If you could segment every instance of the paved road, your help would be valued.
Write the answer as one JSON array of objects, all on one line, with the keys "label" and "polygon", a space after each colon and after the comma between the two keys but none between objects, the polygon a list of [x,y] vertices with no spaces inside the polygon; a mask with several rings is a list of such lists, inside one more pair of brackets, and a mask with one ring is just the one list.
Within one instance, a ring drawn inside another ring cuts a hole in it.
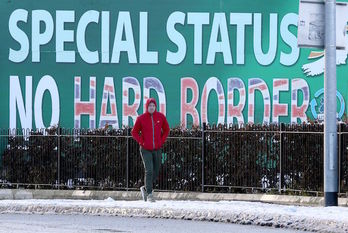
[{"label": "paved road", "polygon": [[299,231],[295,231],[263,227],[238,225],[225,223],[205,222],[178,220],[161,219],[141,218],[112,217],[108,216],[94,216],[72,215],[37,215],[15,214],[0,214],[0,233],[42,233],[40,232],[49,233],[92,233],[112,233],[116,232],[153,233],[157,232],[170,233],[185,233],[191,232],[208,233],[217,232],[222,233],[227,232],[256,233],[273,233],[277,232],[284,233],[300,233]]}]

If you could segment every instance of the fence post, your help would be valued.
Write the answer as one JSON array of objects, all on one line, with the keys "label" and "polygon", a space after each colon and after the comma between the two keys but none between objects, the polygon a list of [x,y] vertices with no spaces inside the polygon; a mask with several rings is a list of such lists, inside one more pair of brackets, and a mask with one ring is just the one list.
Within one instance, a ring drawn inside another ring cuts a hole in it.
[{"label": "fence post", "polygon": [[338,154],[338,193],[342,192],[341,191],[341,167],[342,165],[341,160],[342,154],[341,156],[342,152],[341,148],[342,142],[342,132],[341,127],[342,129],[342,123],[339,123],[339,127],[338,132],[339,130],[338,137],[338,151],[339,149]]},{"label": "fence post", "polygon": [[202,135],[202,192],[204,192],[205,180],[205,136],[206,124],[207,123],[203,122]]},{"label": "fence post", "polygon": [[283,176],[282,171],[282,144],[283,142],[282,137],[283,133],[282,132],[284,129],[284,123],[281,123],[280,126],[280,144],[279,161],[280,166],[279,164],[280,171],[279,174],[279,184],[278,191],[280,195],[282,191],[282,180]]},{"label": "fence post", "polygon": [[61,129],[62,128],[58,127],[57,138],[57,154],[58,158],[57,159],[57,181],[58,189],[60,189],[60,169],[61,163],[60,165],[61,153]]},{"label": "fence post", "polygon": [[131,128],[127,127],[127,133],[126,142],[127,146],[126,151],[126,188],[127,192],[129,188],[129,152],[130,142],[129,144],[130,139],[129,135],[130,135]]}]

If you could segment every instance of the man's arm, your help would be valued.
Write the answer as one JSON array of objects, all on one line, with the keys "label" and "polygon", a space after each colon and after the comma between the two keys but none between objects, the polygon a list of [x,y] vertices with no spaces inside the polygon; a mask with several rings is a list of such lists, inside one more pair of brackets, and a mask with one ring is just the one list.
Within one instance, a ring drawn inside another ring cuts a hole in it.
[{"label": "man's arm", "polygon": [[137,141],[140,146],[144,145],[143,144],[143,140],[140,134],[142,128],[141,125],[140,118],[138,117],[133,128],[131,132],[133,138]]},{"label": "man's arm", "polygon": [[163,115],[164,119],[162,127],[162,135],[161,137],[162,145],[164,144],[169,134],[170,129],[169,126],[169,125],[165,116],[164,117]]}]

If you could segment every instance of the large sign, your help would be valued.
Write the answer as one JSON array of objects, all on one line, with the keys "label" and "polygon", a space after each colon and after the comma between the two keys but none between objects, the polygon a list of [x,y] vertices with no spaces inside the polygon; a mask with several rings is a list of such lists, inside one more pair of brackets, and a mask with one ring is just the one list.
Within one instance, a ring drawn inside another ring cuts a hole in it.
[{"label": "large sign", "polygon": [[[196,0],[187,1],[181,0],[169,1],[75,0],[46,1],[0,0],[0,76],[1,80],[0,103],[0,128],[40,128],[55,125],[70,128],[96,128],[111,125],[117,128],[133,124],[139,114],[143,113],[146,98],[155,97],[158,101],[158,110],[167,115],[171,127],[181,125],[185,127],[207,123],[298,123],[319,117],[322,112],[324,52],[297,48],[298,1],[289,0],[285,1],[273,0],[262,1],[236,0],[232,1]],[[338,80],[337,116],[342,119],[346,114],[345,101],[348,96],[348,70],[346,64],[348,47],[344,50],[337,50]]]},{"label": "large sign", "polygon": [[[299,10],[298,35],[298,47],[305,47],[318,48],[323,49],[325,46],[325,1],[319,0],[300,0]],[[345,49],[346,43],[345,44],[346,39],[347,31],[346,33],[347,28],[348,14],[347,16],[348,8],[347,10],[348,4],[345,2],[336,2],[336,47],[339,49]]]}]

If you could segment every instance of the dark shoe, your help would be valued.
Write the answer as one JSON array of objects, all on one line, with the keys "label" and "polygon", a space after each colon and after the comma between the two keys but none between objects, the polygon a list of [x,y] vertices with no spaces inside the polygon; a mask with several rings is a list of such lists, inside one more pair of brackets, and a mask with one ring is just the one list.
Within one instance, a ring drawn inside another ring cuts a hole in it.
[{"label": "dark shoe", "polygon": [[140,189],[142,197],[145,202],[147,201],[147,195],[148,197],[146,190],[144,186],[143,185]]}]

